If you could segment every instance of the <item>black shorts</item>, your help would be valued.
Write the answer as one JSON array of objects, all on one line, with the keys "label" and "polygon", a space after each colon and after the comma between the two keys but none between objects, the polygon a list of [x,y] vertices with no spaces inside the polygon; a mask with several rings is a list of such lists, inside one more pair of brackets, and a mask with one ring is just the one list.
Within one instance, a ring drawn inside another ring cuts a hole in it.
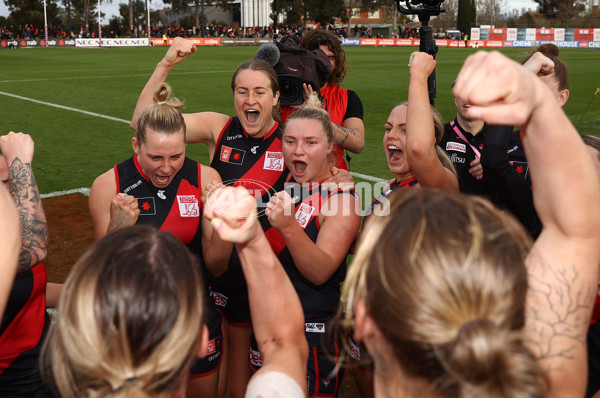
[{"label": "black shorts", "polygon": [[221,315],[216,309],[213,303],[209,301],[207,304],[207,312],[206,323],[209,330],[209,342],[207,355],[203,358],[196,358],[192,365],[189,376],[190,378],[203,377],[207,376],[213,373],[219,368],[222,357],[222,348],[223,344],[222,340],[221,319]]},{"label": "black shorts", "polygon": [[251,319],[247,287],[237,252],[234,249],[227,271],[222,275],[218,277],[210,277],[210,288],[216,307],[232,325],[247,326],[251,326]]},{"label": "black shorts", "polygon": [[[337,342],[325,342],[315,345],[311,345],[311,340],[315,340],[314,333],[307,333],[307,337],[309,341],[309,353],[307,369],[307,374],[308,396],[313,397],[317,395],[322,396],[332,396],[337,397],[344,373],[344,365],[340,366],[336,373],[336,367],[340,359],[340,344]],[[249,360],[251,368],[256,371],[262,366],[262,356],[257,348],[257,344],[253,335],[250,351]]]}]

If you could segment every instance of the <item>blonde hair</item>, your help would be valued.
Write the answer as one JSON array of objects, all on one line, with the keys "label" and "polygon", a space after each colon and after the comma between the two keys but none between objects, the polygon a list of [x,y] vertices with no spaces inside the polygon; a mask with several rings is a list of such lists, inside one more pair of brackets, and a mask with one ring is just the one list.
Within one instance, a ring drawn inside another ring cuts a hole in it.
[{"label": "blonde hair", "polygon": [[[317,95],[313,92],[305,101],[304,106],[298,109],[288,116],[282,128],[282,135],[285,135],[286,127],[288,126],[289,122],[295,119],[305,119],[314,120],[318,122],[324,130],[328,143],[334,144],[334,133],[328,112],[322,108],[322,104]],[[331,153],[329,153],[328,158],[330,163],[335,163],[335,159]]]},{"label": "blonde hair", "polygon": [[431,188],[422,188],[417,190],[398,190],[389,197],[389,214],[385,216],[372,215],[358,245],[358,250],[343,286],[342,300],[346,313],[341,306],[337,316],[346,342],[353,326],[354,310],[358,301],[363,301],[368,312],[391,347],[393,356],[408,375],[425,382],[430,390],[416,393],[434,393],[446,397],[545,397],[545,376],[535,357],[525,345],[522,329],[525,321],[524,307],[527,290],[527,273],[523,261],[532,243],[528,234],[513,217],[501,212],[484,199]]},{"label": "blonde hair", "polygon": [[[430,108],[432,115],[434,127],[434,134],[436,143],[435,148],[438,158],[444,167],[449,170],[458,178],[458,174],[453,164],[449,158],[445,150],[437,144],[441,141],[443,136],[444,130],[444,123],[443,118],[440,112],[432,105],[430,105]],[[407,106],[409,101],[404,101],[396,105],[393,109],[399,106]]]},{"label": "blonde hair", "polygon": [[198,261],[178,239],[169,233],[159,231],[149,226],[138,225],[113,232],[91,246],[75,264],[66,282],[60,299],[57,323],[53,326],[42,350],[43,371],[46,378],[52,382],[62,397],[146,397],[175,391],[185,379],[199,340],[203,319],[203,291]]},{"label": "blonde hair", "polygon": [[137,139],[140,144],[145,142],[147,131],[148,129],[168,135],[179,133],[183,131],[184,141],[186,136],[186,126],[182,114],[178,111],[184,108],[184,104],[178,99],[171,96],[171,87],[166,83],[160,83],[155,89],[153,95],[154,104],[148,105],[141,114],[137,126]]}]

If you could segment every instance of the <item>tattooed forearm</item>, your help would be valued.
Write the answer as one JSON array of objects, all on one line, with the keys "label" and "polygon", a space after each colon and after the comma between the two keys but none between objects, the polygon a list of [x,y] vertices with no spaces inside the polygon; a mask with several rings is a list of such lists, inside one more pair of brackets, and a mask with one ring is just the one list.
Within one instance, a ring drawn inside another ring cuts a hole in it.
[{"label": "tattooed forearm", "polygon": [[356,137],[357,132],[355,130],[346,128],[341,126],[334,123],[331,124],[334,126],[334,130],[337,128],[340,132],[334,141],[338,146],[343,146],[348,143],[348,139],[350,135]]},{"label": "tattooed forearm", "polygon": [[[528,332],[535,352],[549,370],[562,370],[565,363],[564,359],[573,360],[585,350],[587,326],[597,288],[595,281],[584,280],[575,266],[558,269],[548,267],[545,271],[550,273],[542,279],[537,275],[530,275],[530,283],[527,313]],[[556,362],[552,359],[563,359]]]},{"label": "tattooed forearm", "polygon": [[47,253],[48,239],[48,228],[37,185],[31,167],[31,163],[23,163],[18,157],[14,159],[9,167],[9,187],[18,209],[21,224],[22,244],[21,252],[19,262],[19,272],[22,272],[32,267],[45,259]]}]

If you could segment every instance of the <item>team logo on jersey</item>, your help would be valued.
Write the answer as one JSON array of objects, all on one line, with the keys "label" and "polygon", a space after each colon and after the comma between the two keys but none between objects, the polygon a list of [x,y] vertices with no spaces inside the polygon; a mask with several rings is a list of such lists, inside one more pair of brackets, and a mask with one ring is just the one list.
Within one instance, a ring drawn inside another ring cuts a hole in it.
[{"label": "team logo on jersey", "polygon": [[200,210],[199,206],[198,199],[195,195],[177,195],[177,200],[179,207],[180,217],[200,217]]},{"label": "team logo on jersey", "polygon": [[155,201],[153,197],[144,197],[140,198],[136,198],[138,202],[138,207],[140,211],[140,216],[147,216],[156,215]]},{"label": "team logo on jersey", "polygon": [[236,164],[241,165],[243,161],[246,151],[235,148],[223,145],[221,148],[220,156],[220,160],[224,162]]},{"label": "team logo on jersey", "polygon": [[157,195],[159,198],[164,200],[166,199],[165,192],[164,190],[158,190]]},{"label": "team logo on jersey", "polygon": [[308,333],[325,333],[325,324],[323,323],[305,323],[305,331]]},{"label": "team logo on jersey", "polygon": [[215,340],[215,339],[208,341],[207,351],[206,354],[209,355],[213,354],[216,352],[217,348],[217,344]]},{"label": "team logo on jersey", "polygon": [[512,161],[510,162],[515,171],[516,171],[525,179],[526,179],[528,172],[528,162]]},{"label": "team logo on jersey", "polygon": [[464,144],[459,143],[455,142],[447,142],[446,147],[446,151],[458,151],[464,153],[466,153],[466,145]]},{"label": "team logo on jersey", "polygon": [[283,152],[273,152],[267,151],[266,154],[263,168],[266,170],[283,171],[285,167],[283,157]]},{"label": "team logo on jersey", "polygon": [[299,207],[295,214],[295,217],[300,226],[304,229],[305,229],[313,214],[315,210],[315,208],[304,203],[302,203]]}]

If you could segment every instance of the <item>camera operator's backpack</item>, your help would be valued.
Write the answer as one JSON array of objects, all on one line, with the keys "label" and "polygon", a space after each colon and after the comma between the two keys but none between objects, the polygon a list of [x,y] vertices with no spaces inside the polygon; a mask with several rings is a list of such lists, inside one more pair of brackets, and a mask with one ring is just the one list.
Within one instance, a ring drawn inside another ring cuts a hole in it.
[{"label": "camera operator's backpack", "polygon": [[280,88],[280,100],[282,105],[298,105],[304,102],[302,83],[310,84],[315,92],[319,95],[319,91],[327,82],[331,73],[331,64],[327,55],[321,49],[308,50],[300,46],[298,38],[294,35],[285,35],[280,42],[275,43],[280,53],[279,60],[274,68],[278,76]]}]

